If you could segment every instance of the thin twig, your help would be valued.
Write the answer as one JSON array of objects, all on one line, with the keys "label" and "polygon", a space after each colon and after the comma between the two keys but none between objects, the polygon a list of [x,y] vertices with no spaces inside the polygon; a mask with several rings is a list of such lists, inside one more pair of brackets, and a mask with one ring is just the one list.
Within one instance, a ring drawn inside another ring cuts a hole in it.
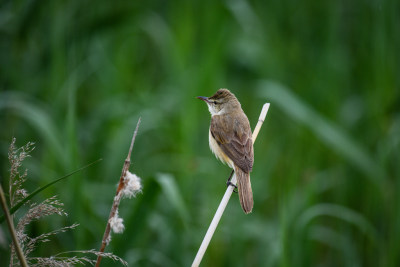
[{"label": "thin twig", "polygon": [[[210,225],[200,247],[192,264],[192,267],[197,267],[200,263],[219,222],[225,209],[234,189],[234,184],[235,186],[237,181],[236,178],[236,174],[234,174],[231,180],[232,185],[227,188],[225,193]],[[257,124],[253,132],[252,137],[253,143],[254,143],[267,114],[270,104],[269,103],[264,104]]]},{"label": "thin twig", "polygon": [[4,211],[5,216],[13,242],[14,246],[21,265],[22,267],[26,267],[28,266],[25,258],[17,239],[15,229],[9,211],[7,207],[6,201],[3,189],[0,184],[0,195],[1,205]]},{"label": "thin twig", "polygon": [[[135,140],[141,120],[141,118],[139,118],[131,142],[129,151],[124,163],[119,183],[113,203],[109,216],[107,223],[107,225],[103,236],[101,248],[100,248],[99,252],[102,253],[104,252],[106,246],[107,246],[111,229],[110,223],[110,219],[113,218],[118,209],[120,203],[121,197],[121,190],[124,188],[125,184],[125,177],[128,170],[129,171],[131,154]],[[102,256],[100,253],[97,258],[96,267],[99,267],[101,262]]]}]

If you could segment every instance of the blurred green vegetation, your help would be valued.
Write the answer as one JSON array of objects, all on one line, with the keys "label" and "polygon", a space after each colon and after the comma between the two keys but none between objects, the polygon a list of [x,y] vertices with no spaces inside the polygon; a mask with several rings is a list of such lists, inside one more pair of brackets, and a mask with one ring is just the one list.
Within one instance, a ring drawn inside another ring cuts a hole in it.
[{"label": "blurred green vegetation", "polygon": [[[115,235],[107,249],[127,260],[131,266],[190,266],[225,189],[225,180],[231,171],[215,159],[208,147],[209,114],[205,105],[194,96],[212,94],[220,87],[228,88],[237,95],[254,128],[264,102],[272,104],[255,146],[255,163],[252,177],[255,205],[252,215],[244,215],[235,195],[231,200],[203,260],[203,266],[400,266],[400,52],[400,2],[395,0],[315,1],[274,0],[260,1],[229,0],[225,1],[28,1],[2,1],[0,12],[0,174],[2,186],[8,186],[7,150],[14,135],[20,147],[30,140],[36,143],[36,149],[24,165],[29,169],[27,187],[30,191],[101,157],[101,162],[43,192],[35,201],[57,194],[69,213],[68,219],[48,218],[29,227],[32,235],[78,222],[78,229],[62,235],[38,249],[37,255],[46,256],[67,250],[99,248],[114,193],[137,120],[141,115],[142,121],[133,151],[131,170],[143,178],[144,192],[135,199],[122,201],[120,212],[127,228],[123,234]],[[5,266],[9,259],[9,236],[3,223],[0,228],[5,241],[0,242],[0,265]],[[103,260],[102,266],[114,266],[109,260]]]}]

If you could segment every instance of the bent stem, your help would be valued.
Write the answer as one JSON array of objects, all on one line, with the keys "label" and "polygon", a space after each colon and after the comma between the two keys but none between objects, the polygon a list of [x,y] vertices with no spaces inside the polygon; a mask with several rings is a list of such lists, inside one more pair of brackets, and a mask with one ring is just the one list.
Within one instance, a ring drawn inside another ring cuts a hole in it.
[{"label": "bent stem", "polygon": [[14,246],[21,265],[22,267],[26,267],[28,266],[24,255],[17,239],[15,229],[12,220],[11,216],[7,207],[6,201],[3,189],[0,184],[0,200],[4,213],[10,233],[11,234]]},{"label": "bent stem", "polygon": [[[213,235],[220,220],[230,198],[232,194],[234,187],[237,183],[236,174],[234,174],[231,180],[231,186],[228,187],[221,201],[219,206],[209,227],[200,247],[192,264],[192,267],[197,267],[200,263],[208,246]],[[253,144],[254,144],[263,123],[267,114],[270,104],[269,103],[264,104],[257,124],[253,132],[252,136]]]},{"label": "bent stem", "polygon": [[113,203],[109,216],[107,223],[107,225],[103,236],[102,243],[101,247],[99,251],[100,253],[97,258],[96,267],[99,267],[102,258],[102,254],[104,251],[109,242],[110,231],[111,231],[110,219],[114,217],[116,212],[117,212],[121,199],[122,195],[122,189],[124,188],[125,184],[125,177],[128,170],[129,171],[131,154],[135,140],[141,120],[141,118],[139,118],[131,142],[129,151],[126,159],[125,159],[120,179],[119,183]]}]

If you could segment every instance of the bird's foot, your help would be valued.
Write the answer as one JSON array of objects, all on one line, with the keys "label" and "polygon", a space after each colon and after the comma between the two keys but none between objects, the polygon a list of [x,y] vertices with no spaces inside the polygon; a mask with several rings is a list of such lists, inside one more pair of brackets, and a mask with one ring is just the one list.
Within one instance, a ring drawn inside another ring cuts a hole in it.
[{"label": "bird's foot", "polygon": [[228,188],[228,186],[233,186],[234,188],[233,192],[238,193],[237,188],[237,186],[231,182],[232,177],[234,172],[234,171],[233,169],[226,183]]},{"label": "bird's foot", "polygon": [[226,184],[228,185],[226,186],[233,186],[234,187],[233,192],[238,193],[237,188],[238,187],[234,184],[229,180],[228,180]]}]

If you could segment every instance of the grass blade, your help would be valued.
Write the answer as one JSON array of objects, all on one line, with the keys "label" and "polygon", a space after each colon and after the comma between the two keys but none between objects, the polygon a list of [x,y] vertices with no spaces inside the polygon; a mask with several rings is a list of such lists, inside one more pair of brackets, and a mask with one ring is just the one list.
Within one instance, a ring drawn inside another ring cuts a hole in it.
[{"label": "grass blade", "polygon": [[[19,202],[14,206],[10,209],[10,215],[14,214],[19,208],[36,195],[45,189],[54,184],[64,179],[73,175],[74,174],[87,168],[102,160],[103,159],[99,159],[95,161],[72,172],[47,184],[37,189],[30,194]],[[5,219],[4,215],[0,217],[0,223],[2,223]]]},{"label": "grass blade", "polygon": [[374,160],[365,149],[343,131],[341,128],[322,116],[303,101],[292,93],[290,90],[283,85],[268,80],[259,82],[259,94],[275,104],[283,110],[288,116],[309,128],[320,139],[333,150],[341,154],[351,162],[373,182],[381,186],[384,175],[379,167]]}]

